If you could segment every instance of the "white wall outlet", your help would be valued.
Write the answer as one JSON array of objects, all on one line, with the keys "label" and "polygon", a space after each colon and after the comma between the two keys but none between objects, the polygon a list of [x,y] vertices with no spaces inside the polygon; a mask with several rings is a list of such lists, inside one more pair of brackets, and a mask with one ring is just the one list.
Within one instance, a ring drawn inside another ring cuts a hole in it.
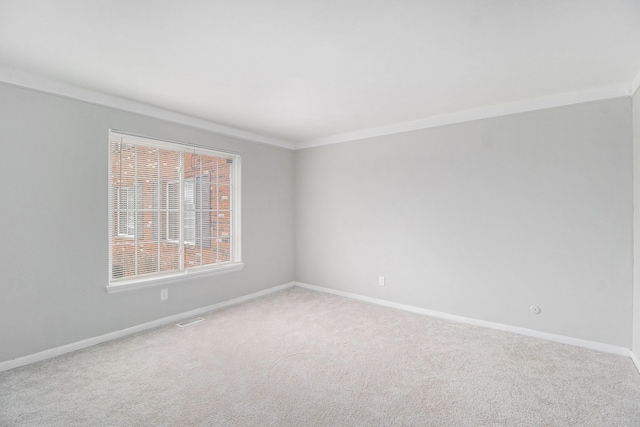
[{"label": "white wall outlet", "polygon": [[385,286],[385,277],[383,276],[379,276],[379,286]]},{"label": "white wall outlet", "polygon": [[536,314],[540,314],[541,310],[537,305],[532,305],[530,308],[531,313]]},{"label": "white wall outlet", "polygon": [[164,288],[166,289],[161,289],[160,296],[161,301],[167,300],[168,298],[168,289]]}]

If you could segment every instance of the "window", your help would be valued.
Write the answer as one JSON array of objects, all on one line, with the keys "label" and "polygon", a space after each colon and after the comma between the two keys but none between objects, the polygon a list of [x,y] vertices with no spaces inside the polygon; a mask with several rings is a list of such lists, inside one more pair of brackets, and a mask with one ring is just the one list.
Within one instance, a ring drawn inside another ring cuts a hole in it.
[{"label": "window", "polygon": [[120,290],[144,286],[188,275],[236,271],[242,268],[240,248],[240,155],[135,136],[110,130],[109,190],[109,290]]}]

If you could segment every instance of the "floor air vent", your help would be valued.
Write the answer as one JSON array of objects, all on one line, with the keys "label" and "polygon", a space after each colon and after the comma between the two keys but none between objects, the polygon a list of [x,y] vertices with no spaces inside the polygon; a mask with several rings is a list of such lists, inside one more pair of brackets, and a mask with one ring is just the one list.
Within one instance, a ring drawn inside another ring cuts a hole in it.
[{"label": "floor air vent", "polygon": [[200,317],[188,320],[186,320],[175,325],[181,328],[182,328],[193,325],[200,322],[204,321],[205,319],[201,317]]}]

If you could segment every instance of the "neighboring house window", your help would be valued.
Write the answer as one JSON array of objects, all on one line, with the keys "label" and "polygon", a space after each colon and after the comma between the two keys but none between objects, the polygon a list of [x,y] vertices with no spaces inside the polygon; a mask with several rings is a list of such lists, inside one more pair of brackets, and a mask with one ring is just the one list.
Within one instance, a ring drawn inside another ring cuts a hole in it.
[{"label": "neighboring house window", "polygon": [[127,237],[131,238],[135,237],[135,187],[125,187],[119,189],[117,206],[118,216],[118,236]]},{"label": "neighboring house window", "polygon": [[185,244],[194,245],[196,240],[196,207],[195,200],[194,183],[193,179],[184,180],[184,208],[184,238]]},{"label": "neighboring house window", "polygon": [[180,215],[179,182],[167,182],[165,195],[166,205],[166,239],[173,242],[178,242],[180,237]]},{"label": "neighboring house window", "polygon": [[113,290],[144,286],[154,281],[162,281],[189,274],[215,273],[242,269],[240,246],[240,155],[129,135],[120,132],[110,131],[109,248],[110,279],[108,289]]},{"label": "neighboring house window", "polygon": [[[201,234],[201,230],[196,228],[196,199],[199,195],[195,191],[193,179],[184,179],[184,189],[183,193],[184,205],[183,213],[184,217],[184,243],[190,245],[196,245],[196,233]],[[179,182],[170,182],[166,184],[166,198],[167,202],[166,211],[167,218],[166,231],[167,240],[178,242],[179,238],[180,226],[180,213]]]}]

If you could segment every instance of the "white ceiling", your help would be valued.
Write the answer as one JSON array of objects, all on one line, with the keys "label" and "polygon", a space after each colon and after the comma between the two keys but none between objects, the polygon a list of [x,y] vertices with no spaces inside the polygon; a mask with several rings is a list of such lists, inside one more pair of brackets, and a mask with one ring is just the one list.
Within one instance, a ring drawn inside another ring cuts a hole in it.
[{"label": "white ceiling", "polygon": [[66,84],[143,103],[266,137],[286,145],[310,146],[316,141],[338,141],[342,136],[373,128],[401,129],[404,122],[424,123],[432,118],[535,98],[559,96],[569,93],[630,93],[632,81],[640,70],[640,0],[183,0],[179,1],[143,0],[0,0],[0,65]]}]

